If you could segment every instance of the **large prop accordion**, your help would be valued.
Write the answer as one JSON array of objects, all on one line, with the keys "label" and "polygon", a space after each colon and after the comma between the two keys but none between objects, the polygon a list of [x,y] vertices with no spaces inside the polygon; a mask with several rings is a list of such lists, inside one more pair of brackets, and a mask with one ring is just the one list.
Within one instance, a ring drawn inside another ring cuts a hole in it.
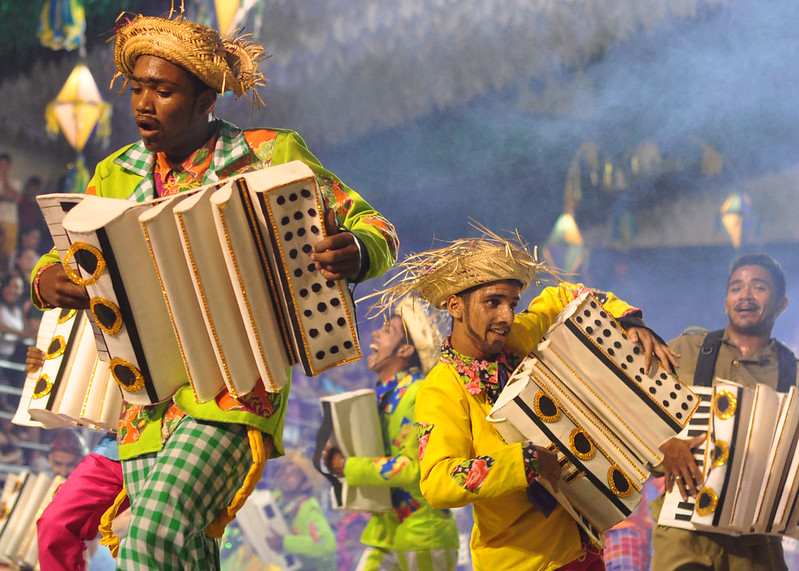
[{"label": "large prop accordion", "polygon": [[331,495],[331,503],[334,508],[340,510],[363,512],[386,512],[393,510],[389,488],[370,486],[351,487],[343,480],[325,471],[322,466],[322,456],[327,444],[340,450],[345,457],[385,457],[386,453],[378,412],[375,391],[371,389],[363,389],[320,398],[323,417],[322,423],[317,434],[316,447],[313,459],[315,466],[332,484]]},{"label": "large prop accordion", "polygon": [[49,429],[70,426],[83,426],[108,431],[116,430],[122,408],[122,396],[117,384],[110,379],[107,364],[99,361],[91,327],[83,310],[52,309],[44,312],[38,331],[36,346],[44,353],[44,366],[27,375],[18,407],[12,422],[24,426],[34,426]]},{"label": "large prop accordion", "polygon": [[6,506],[4,511],[0,516],[0,562],[15,567],[32,568],[38,564],[38,550],[36,522],[51,501],[57,489],[64,480],[61,476],[52,477],[43,472],[37,475],[26,472],[8,476],[0,501]]},{"label": "large prop accordion", "polygon": [[210,401],[225,387],[235,396],[246,395],[261,381],[267,391],[277,391],[286,383],[286,369],[299,360],[309,377],[360,357],[352,300],[346,282],[323,279],[310,258],[313,245],[327,235],[322,219],[324,204],[312,170],[298,160],[169,197],[140,203],[92,196],[45,195],[38,199],[70,279],[87,287],[98,352],[129,403],[148,404],[164,401],[183,385],[189,383],[198,402]]},{"label": "large prop accordion", "polygon": [[566,307],[533,352],[514,372],[488,417],[507,442],[529,440],[557,452],[562,469],[557,499],[596,542],[603,544],[603,532],[631,515],[641,498],[641,486],[649,475],[649,468],[663,461],[658,447],[682,430],[699,404],[699,398],[656,361],[647,372],[641,347],[629,340],[624,330],[590,293],[584,293]]},{"label": "large prop accordion", "polygon": [[269,545],[267,538],[274,535],[284,537],[289,533],[288,527],[270,491],[266,490],[255,490],[249,497],[237,514],[236,520],[241,528],[259,559],[265,564],[275,564],[285,571],[293,571],[301,567],[301,563],[295,555],[287,553],[279,553],[272,550]]},{"label": "large prop accordion", "polygon": [[684,501],[676,488],[666,494],[659,521],[661,525],[686,529],[701,529],[733,535],[753,533],[780,534],[795,537],[799,536],[799,511],[796,504],[799,491],[799,455],[796,450],[799,439],[799,397],[794,386],[786,395],[760,383],[753,390],[727,381],[717,381],[712,388],[701,388],[709,410],[701,419],[703,426],[696,426],[708,437],[696,453],[702,457],[698,463],[703,472],[703,485],[694,498]]}]

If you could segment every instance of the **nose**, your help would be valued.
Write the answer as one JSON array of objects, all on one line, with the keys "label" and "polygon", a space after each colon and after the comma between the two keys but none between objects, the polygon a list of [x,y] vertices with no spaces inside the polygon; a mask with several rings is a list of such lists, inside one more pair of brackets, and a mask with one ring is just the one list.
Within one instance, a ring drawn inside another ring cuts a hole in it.
[{"label": "nose", "polygon": [[150,90],[146,89],[142,89],[137,93],[133,93],[131,97],[131,102],[134,112],[138,114],[147,113],[151,113],[153,109],[152,104],[152,98],[150,95]]},{"label": "nose", "polygon": [[502,304],[499,313],[499,317],[503,324],[511,323],[514,318],[514,311],[512,307],[508,304]]}]

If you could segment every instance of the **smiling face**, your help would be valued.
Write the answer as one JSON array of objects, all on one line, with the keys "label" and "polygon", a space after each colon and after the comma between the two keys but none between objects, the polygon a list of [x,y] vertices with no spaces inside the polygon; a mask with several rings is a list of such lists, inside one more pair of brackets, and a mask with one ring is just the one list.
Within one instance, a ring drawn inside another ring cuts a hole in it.
[{"label": "smiling face", "polygon": [[9,278],[2,290],[3,300],[6,305],[14,305],[21,299],[24,290],[24,286],[22,278],[17,276]]},{"label": "smiling face", "polygon": [[728,329],[740,334],[770,337],[772,328],[777,317],[787,306],[788,301],[785,296],[780,297],[777,293],[772,275],[767,269],[759,265],[746,265],[739,268],[731,275],[728,283],[725,301],[725,310],[729,320]]},{"label": "smiling face", "polygon": [[407,342],[404,325],[401,317],[396,315],[391,317],[387,324],[379,327],[372,333],[371,354],[367,356],[367,364],[370,370],[376,373],[380,379],[389,378],[398,372],[407,368],[415,350],[412,345]]},{"label": "smiling face", "polygon": [[446,307],[453,318],[453,326],[451,342],[454,349],[465,356],[481,359],[495,359],[501,352],[514,320],[515,311],[520,299],[521,285],[515,281],[501,281],[485,285],[466,294],[449,296]]},{"label": "smiling face", "polygon": [[208,116],[216,101],[216,95],[210,88],[202,89],[198,80],[180,67],[155,56],[143,55],[137,61],[130,81],[131,91],[131,102],[135,121],[145,147],[152,152],[162,152],[174,163],[182,162],[206,141],[210,136]]}]

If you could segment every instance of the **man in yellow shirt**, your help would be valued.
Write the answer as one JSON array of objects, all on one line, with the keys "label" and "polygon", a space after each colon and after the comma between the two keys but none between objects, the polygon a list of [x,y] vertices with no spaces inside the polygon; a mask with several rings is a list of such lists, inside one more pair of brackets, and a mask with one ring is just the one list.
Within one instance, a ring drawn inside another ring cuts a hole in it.
[{"label": "man in yellow shirt", "polygon": [[[394,286],[395,295],[411,291],[437,308],[446,309],[452,318],[452,332],[443,347],[440,360],[424,380],[418,394],[416,406],[422,493],[434,508],[451,508],[473,503],[475,523],[471,541],[474,569],[579,570],[604,569],[600,551],[581,534],[577,525],[563,509],[556,506],[548,516],[534,505],[535,496],[544,490],[535,480],[543,478],[555,488],[561,472],[555,455],[532,441],[507,444],[486,417],[513,370],[537,343],[562,309],[584,289],[583,285],[566,283],[544,289],[523,313],[516,314],[520,294],[545,266],[538,264],[521,241],[505,241],[494,235],[477,240],[459,240],[444,248],[413,256],[400,264],[405,273],[401,285]],[[641,342],[650,360],[654,351],[663,362],[674,362],[670,351],[647,329],[641,327],[640,312],[611,294],[595,292],[607,310],[627,327],[632,340]]]}]

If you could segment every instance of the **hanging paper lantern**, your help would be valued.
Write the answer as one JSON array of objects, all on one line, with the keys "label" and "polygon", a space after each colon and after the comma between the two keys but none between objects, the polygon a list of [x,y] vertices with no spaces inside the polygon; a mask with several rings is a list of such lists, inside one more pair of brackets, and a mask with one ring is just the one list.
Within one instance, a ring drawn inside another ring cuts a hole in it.
[{"label": "hanging paper lantern", "polygon": [[575,219],[571,212],[564,212],[557,220],[545,244],[543,251],[545,258],[549,264],[559,268],[569,273],[577,273],[584,261],[588,252]]},{"label": "hanging paper lantern", "polygon": [[47,132],[54,136],[60,131],[78,154],[74,169],[69,178],[73,183],[69,189],[78,192],[84,190],[88,175],[82,155],[82,151],[95,129],[98,137],[107,141],[110,134],[110,122],[112,107],[109,103],[104,102],[90,71],[86,65],[79,63],[74,68],[55,100],[49,103],[46,110]]},{"label": "hanging paper lantern", "polygon": [[82,44],[86,26],[85,12],[82,0],[48,0],[45,4],[40,17],[38,36],[42,45],[54,50],[63,49],[69,51],[79,48]]},{"label": "hanging paper lantern", "polygon": [[241,25],[250,9],[258,3],[258,0],[214,0],[216,10],[217,22],[217,28],[221,36],[225,37]]},{"label": "hanging paper lantern", "polygon": [[737,191],[729,195],[720,208],[721,218],[721,222],[727,232],[734,247],[738,249],[742,242],[744,234],[744,225],[745,221],[749,216],[751,209],[751,202],[747,194],[743,192]]}]

